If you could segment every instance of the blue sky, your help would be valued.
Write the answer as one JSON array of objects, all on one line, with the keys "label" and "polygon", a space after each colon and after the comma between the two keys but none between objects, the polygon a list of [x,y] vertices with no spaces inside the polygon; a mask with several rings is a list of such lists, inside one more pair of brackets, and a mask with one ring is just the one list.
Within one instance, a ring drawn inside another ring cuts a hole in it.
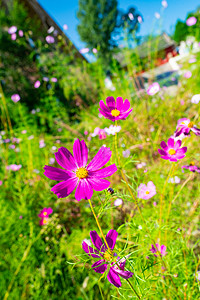
[{"label": "blue sky", "polygon": [[[155,12],[161,13],[162,6],[161,5],[161,0],[118,0],[119,8],[126,10],[131,6],[135,6],[142,15],[144,19],[144,23],[141,26],[140,35],[146,35],[150,33],[154,30],[154,33],[159,27],[159,30],[164,30],[169,33],[172,33],[177,19],[185,20],[187,13],[196,9],[200,4],[200,0],[168,0],[168,6],[162,13],[162,17],[160,20],[156,20],[154,16]],[[78,9],[78,0],[37,0],[62,28],[63,24],[68,24],[68,30],[65,32],[70,39],[76,46],[79,49],[83,48],[86,45],[82,42],[81,42],[76,28],[79,21],[76,16],[76,13]]]}]

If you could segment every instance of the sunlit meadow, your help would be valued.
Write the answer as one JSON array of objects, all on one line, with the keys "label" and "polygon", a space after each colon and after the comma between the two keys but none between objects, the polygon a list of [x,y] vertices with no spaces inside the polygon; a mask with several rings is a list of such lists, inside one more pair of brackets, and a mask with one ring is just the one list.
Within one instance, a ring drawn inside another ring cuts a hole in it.
[{"label": "sunlit meadow", "polygon": [[[123,50],[127,65],[126,69],[120,68],[116,61],[111,62],[112,78],[107,79],[100,59],[90,64],[78,57],[71,45],[67,45],[63,36],[44,32],[43,39],[39,39],[38,25],[28,18],[23,7],[16,3],[8,15],[2,10],[0,18],[2,24],[1,39],[5,46],[2,50],[3,55],[0,92],[1,121],[0,134],[0,157],[1,161],[0,186],[1,197],[0,206],[1,215],[0,268],[0,299],[91,299],[199,299],[200,289],[200,233],[199,229],[200,129],[200,52],[189,50],[189,54],[179,60],[180,70],[177,85],[172,89],[149,80],[147,89],[137,90],[137,75],[142,69],[138,54],[133,57]],[[156,56],[149,63],[152,67]]]}]

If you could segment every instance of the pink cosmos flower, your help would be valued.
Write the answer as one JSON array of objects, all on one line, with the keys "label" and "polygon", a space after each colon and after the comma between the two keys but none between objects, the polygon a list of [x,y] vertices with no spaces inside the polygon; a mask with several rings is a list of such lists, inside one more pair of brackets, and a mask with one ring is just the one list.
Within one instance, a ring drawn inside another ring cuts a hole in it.
[{"label": "pink cosmos flower", "polygon": [[176,143],[174,143],[174,139],[173,138],[169,138],[167,144],[163,141],[162,141],[160,145],[162,149],[158,149],[159,154],[161,154],[161,158],[167,160],[169,160],[175,162],[180,159],[184,158],[187,151],[187,147],[184,147],[180,148],[182,143],[181,140],[176,141]]},{"label": "pink cosmos flower", "polygon": [[53,37],[49,35],[47,36],[46,37],[46,42],[49,44],[53,44],[55,41],[54,37]]},{"label": "pink cosmos flower", "polygon": [[122,97],[117,97],[115,102],[115,98],[111,96],[106,98],[106,101],[107,107],[104,103],[102,99],[100,102],[100,108],[99,110],[102,115],[106,118],[109,119],[114,122],[114,121],[119,120],[125,120],[132,111],[132,110],[133,109],[129,110],[130,106],[130,102],[126,99],[123,103],[123,101]]},{"label": "pink cosmos flower", "polygon": [[66,24],[64,24],[63,27],[64,30],[67,30],[68,29],[68,25]]},{"label": "pink cosmos flower", "polygon": [[51,77],[51,82],[52,82],[56,83],[57,82],[57,78],[53,77],[52,79]]},{"label": "pink cosmos flower", "polygon": [[12,34],[16,33],[17,29],[17,27],[16,26],[12,26],[8,29],[8,33],[11,34]]},{"label": "pink cosmos flower", "polygon": [[36,88],[39,88],[41,83],[40,82],[38,79],[34,84],[35,89]]},{"label": "pink cosmos flower", "polygon": [[196,58],[191,58],[189,61],[189,63],[195,63],[196,62]]},{"label": "pink cosmos flower", "polygon": [[99,236],[96,231],[91,231],[90,234],[91,240],[96,249],[94,249],[88,245],[84,240],[82,246],[83,249],[89,256],[100,259],[92,265],[92,269],[96,272],[102,274],[109,268],[107,278],[109,282],[113,285],[118,288],[121,286],[121,281],[119,276],[125,279],[131,278],[133,275],[133,273],[129,271],[125,271],[126,258],[120,259],[113,251],[116,241],[118,235],[117,231],[113,230],[109,230],[108,234],[106,236],[106,240],[108,245],[110,249],[104,244]]},{"label": "pink cosmos flower", "polygon": [[106,139],[106,134],[104,129],[100,129],[98,135],[99,135],[99,139],[102,140],[102,139]]},{"label": "pink cosmos flower", "polygon": [[6,167],[7,170],[18,171],[20,168],[21,170],[22,165],[20,164],[21,165],[12,164]]},{"label": "pink cosmos flower", "polygon": [[195,135],[200,136],[200,129],[197,128],[194,124],[194,122],[190,121],[190,119],[185,118],[181,118],[180,120],[179,118],[177,125],[175,135],[176,137],[182,134],[183,133],[185,135],[189,135],[191,129],[192,133],[193,131]]},{"label": "pink cosmos flower", "polygon": [[38,217],[42,218],[46,217],[44,218],[48,218],[51,213],[52,215],[53,210],[50,206],[49,208],[44,208],[43,211],[42,209],[38,215]]},{"label": "pink cosmos flower", "polygon": [[23,37],[23,31],[21,30],[20,29],[18,33],[20,37]]},{"label": "pink cosmos flower", "polygon": [[114,206],[119,206],[123,204],[123,200],[121,198],[117,198],[114,202]]},{"label": "pink cosmos flower", "polygon": [[92,50],[95,55],[98,51],[96,48],[93,48]]},{"label": "pink cosmos flower", "polygon": [[181,167],[183,169],[187,169],[192,172],[196,172],[200,173],[200,169],[197,165],[196,167],[192,161],[190,165],[185,165]]},{"label": "pink cosmos flower", "polygon": [[12,101],[16,103],[17,102],[20,100],[20,96],[17,94],[13,94],[11,97]]},{"label": "pink cosmos flower", "polygon": [[138,16],[137,18],[139,23],[143,23],[141,22],[143,21],[141,16]]},{"label": "pink cosmos flower", "polygon": [[83,48],[79,51],[81,54],[85,54],[89,52],[89,48]]},{"label": "pink cosmos flower", "polygon": [[191,17],[186,20],[186,24],[189,26],[192,26],[196,24],[197,20],[193,15],[192,17]]},{"label": "pink cosmos flower", "polygon": [[137,195],[139,199],[142,199],[147,200],[154,196],[156,193],[156,188],[152,181],[150,181],[146,184],[148,185],[142,184],[140,184],[138,188],[138,195]]},{"label": "pink cosmos flower", "polygon": [[55,155],[56,160],[59,165],[65,170],[49,166],[45,166],[44,169],[45,170],[44,175],[49,178],[53,180],[62,181],[56,185],[50,190],[60,198],[66,197],[70,194],[76,189],[75,196],[76,200],[79,201],[82,199],[91,199],[93,194],[93,190],[97,191],[101,191],[108,188],[111,183],[103,178],[110,176],[118,170],[115,164],[109,166],[103,169],[101,169],[110,159],[112,153],[109,148],[102,146],[94,157],[87,166],[88,154],[88,149],[83,139],[81,142],[78,138],[74,143],[73,150],[73,156],[69,150],[63,147],[59,148]]},{"label": "pink cosmos flower", "polygon": [[160,14],[157,12],[156,11],[155,16],[157,19],[160,19]]},{"label": "pink cosmos flower", "polygon": [[17,36],[16,33],[12,33],[14,34],[11,34],[11,40],[14,40],[12,41],[16,40]]},{"label": "pink cosmos flower", "polygon": [[153,247],[149,250],[153,253],[154,253],[154,255],[155,257],[159,256],[155,254],[155,253],[160,252],[160,253],[162,257],[166,255],[167,254],[166,250],[166,246],[165,245],[161,245],[161,247],[157,242],[155,246],[157,247],[154,247],[154,245],[150,245]]},{"label": "pink cosmos flower", "polygon": [[159,93],[160,87],[160,85],[156,82],[154,83],[148,87],[147,92],[147,94],[153,96],[151,95],[155,95],[158,91]]},{"label": "pink cosmos flower", "polygon": [[188,79],[188,77],[189,79],[192,75],[191,71],[187,71],[184,75],[184,77]]},{"label": "pink cosmos flower", "polygon": [[195,96],[194,94],[191,100],[191,103],[198,104],[200,100],[200,94],[196,94]]},{"label": "pink cosmos flower", "polygon": [[4,181],[0,180],[0,186],[4,183],[2,182]]},{"label": "pink cosmos flower", "polygon": [[39,223],[40,226],[47,225],[47,224],[49,220],[49,218],[45,217],[43,219],[42,217]]},{"label": "pink cosmos flower", "polygon": [[168,6],[168,4],[166,0],[163,0],[161,3],[164,8],[167,8]]}]

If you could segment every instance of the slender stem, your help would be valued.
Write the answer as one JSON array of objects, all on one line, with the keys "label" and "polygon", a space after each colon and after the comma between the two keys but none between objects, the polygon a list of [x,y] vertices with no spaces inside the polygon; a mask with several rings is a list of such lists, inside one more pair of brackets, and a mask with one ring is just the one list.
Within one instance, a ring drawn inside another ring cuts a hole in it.
[{"label": "slender stem", "polygon": [[[193,174],[191,174],[185,181],[182,185],[175,197],[170,201],[167,215],[166,223],[165,225],[167,226],[169,219],[170,214],[172,205],[172,203],[176,200],[184,186],[186,185],[188,181],[192,178]],[[165,235],[165,239],[167,242],[167,229]]]},{"label": "slender stem", "polygon": [[138,294],[129,280],[130,279],[126,279],[126,280],[128,283],[132,290],[133,292],[134,290],[134,292],[138,298],[139,299],[141,299],[139,295]]},{"label": "slender stem", "polygon": [[169,171],[168,175],[164,184],[163,189],[161,194],[160,203],[160,212],[159,227],[159,238],[161,244],[161,228],[162,218],[163,202],[164,195],[167,183],[173,170],[174,173],[174,166],[175,168],[174,164],[172,164]]},{"label": "slender stem", "polygon": [[107,247],[109,252],[111,251],[106,240],[101,227],[97,217],[96,215],[90,199],[88,199],[90,206],[91,209],[95,219],[98,227],[101,233],[103,239]]}]

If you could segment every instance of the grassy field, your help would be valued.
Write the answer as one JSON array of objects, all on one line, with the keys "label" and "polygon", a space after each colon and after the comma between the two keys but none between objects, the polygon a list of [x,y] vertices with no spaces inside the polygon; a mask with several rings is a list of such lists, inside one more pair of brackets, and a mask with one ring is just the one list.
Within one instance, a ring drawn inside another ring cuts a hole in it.
[{"label": "grassy field", "polygon": [[[138,92],[135,87],[135,70],[130,59],[127,71],[119,70],[115,65],[112,80],[114,88],[112,91],[105,87],[105,77],[99,60],[93,64],[84,64],[74,67],[70,66],[67,73],[65,67],[58,67],[63,58],[61,55],[50,58],[41,52],[40,66],[45,64],[48,78],[56,77],[64,92],[66,103],[58,102],[57,83],[52,82],[50,87],[41,79],[41,96],[29,94],[29,107],[22,97],[18,102],[12,101],[6,85],[2,85],[0,92],[1,118],[0,149],[1,168],[0,181],[1,185],[0,218],[1,233],[0,250],[0,299],[80,299],[88,300],[99,299],[199,299],[200,283],[198,272],[200,268],[199,193],[199,173],[180,168],[193,163],[199,166],[199,137],[192,133],[183,139],[182,145],[187,147],[186,157],[175,162],[162,159],[158,151],[161,142],[166,141],[174,134],[179,118],[187,118],[200,128],[199,103],[191,103],[192,96],[200,93],[200,53],[195,54],[196,61],[189,63],[190,55],[180,62],[182,73],[174,94],[170,95],[168,88],[162,88],[153,96],[148,95],[146,91]],[[84,140],[89,150],[88,163],[103,145],[110,148],[112,155],[107,165],[116,164],[118,171],[108,178],[115,193],[104,190],[93,194],[91,200],[76,201],[74,191],[67,198],[59,198],[50,190],[57,182],[46,177],[43,169],[45,165],[60,167],[55,159],[55,154],[61,146],[72,152],[75,139]],[[106,279],[107,273],[101,274],[97,273],[90,267],[97,259],[87,255],[82,248],[82,241],[90,242],[90,231],[96,231],[101,236],[99,225],[105,236],[110,229],[117,230],[118,235],[114,251],[120,258],[126,258],[126,269],[134,274],[129,280],[121,278],[121,287],[117,288]],[[132,111],[128,117],[115,123],[99,114],[99,100],[105,101],[108,96],[119,97],[129,100]],[[156,188],[156,194],[148,200],[138,198],[138,187],[142,184],[146,185],[151,180]],[[53,209],[47,223],[41,226],[38,215],[44,207]],[[156,257],[151,249],[157,244],[166,246],[166,253],[157,251]],[[98,219],[97,223],[90,208],[90,201]],[[193,75],[189,78],[183,77],[188,70]],[[113,135],[114,129],[110,125],[119,126],[117,132]]]}]

